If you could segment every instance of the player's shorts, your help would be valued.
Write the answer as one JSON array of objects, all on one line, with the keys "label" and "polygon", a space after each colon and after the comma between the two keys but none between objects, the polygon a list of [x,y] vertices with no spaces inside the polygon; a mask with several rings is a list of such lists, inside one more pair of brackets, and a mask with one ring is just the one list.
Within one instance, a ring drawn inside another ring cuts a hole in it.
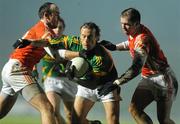
[{"label": "player's shorts", "polygon": [[[32,76],[32,72],[30,70],[23,66],[21,64],[18,60],[14,59],[9,59],[9,60],[5,65],[2,71],[2,79],[3,83],[1,92],[8,95],[13,96],[17,94],[19,92],[21,92],[23,96],[26,100],[30,100],[35,94],[42,92],[42,91],[40,87],[37,83],[35,79]],[[26,93],[26,90],[29,90],[27,91],[32,93]],[[30,87],[32,88],[27,88]],[[36,85],[33,85],[34,84]]]},{"label": "player's shorts", "polygon": [[174,72],[170,69],[172,68],[167,68],[165,73],[161,74],[158,74],[147,77],[142,77],[142,78],[137,88],[138,89],[146,89],[151,91],[154,96],[154,99],[157,100],[163,99],[167,100],[171,100],[175,99],[177,93],[178,87],[178,82],[177,82]]},{"label": "player's shorts", "polygon": [[99,87],[93,90],[82,86],[80,85],[78,85],[78,91],[76,95],[77,96],[79,96],[90,100],[94,102],[100,101],[103,102],[119,101],[121,100],[120,93],[116,88],[114,91],[108,93],[107,95],[103,96],[99,96],[98,93],[98,89]]},{"label": "player's shorts", "polygon": [[45,92],[53,91],[54,92],[58,93],[64,101],[74,101],[75,95],[77,91],[77,84],[71,81],[64,77],[47,77],[44,82],[44,86]]}]

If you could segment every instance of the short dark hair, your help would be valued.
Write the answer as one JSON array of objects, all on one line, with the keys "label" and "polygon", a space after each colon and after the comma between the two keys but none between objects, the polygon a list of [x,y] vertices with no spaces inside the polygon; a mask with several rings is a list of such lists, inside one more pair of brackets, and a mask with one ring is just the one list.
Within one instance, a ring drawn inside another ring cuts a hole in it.
[{"label": "short dark hair", "polygon": [[84,27],[90,29],[95,29],[95,33],[96,37],[100,37],[100,30],[99,26],[98,26],[93,22],[87,22],[83,24],[80,28],[81,30],[83,26]]},{"label": "short dark hair", "polygon": [[48,14],[52,14],[51,13],[50,5],[55,3],[47,2],[46,2],[39,8],[38,15],[40,19],[43,18],[44,13],[47,12]]},{"label": "short dark hair", "polygon": [[141,18],[140,12],[136,9],[134,8],[127,8],[129,9],[125,9],[123,12],[122,10],[121,17],[127,17],[125,16],[129,17],[129,21],[133,22],[131,23],[139,22],[140,24]]}]

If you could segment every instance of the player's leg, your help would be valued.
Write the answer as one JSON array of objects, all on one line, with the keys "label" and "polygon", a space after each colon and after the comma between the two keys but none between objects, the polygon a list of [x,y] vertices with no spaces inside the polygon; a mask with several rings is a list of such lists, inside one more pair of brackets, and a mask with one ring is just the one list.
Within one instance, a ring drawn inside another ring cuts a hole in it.
[{"label": "player's leg", "polygon": [[129,111],[136,122],[138,124],[153,124],[152,120],[151,119],[144,111],[144,110],[154,99],[152,92],[150,90],[139,88],[137,87],[134,93],[129,107]]},{"label": "player's leg", "polygon": [[120,92],[116,89],[115,90],[109,93],[105,96],[102,96],[101,99],[103,103],[105,109],[106,115],[107,124],[119,124],[119,115],[120,117],[119,112],[120,106],[119,102],[121,99],[120,94],[119,96]]},{"label": "player's leg", "polygon": [[7,115],[10,110],[11,110],[17,99],[18,93],[15,93],[15,92],[9,83],[10,78],[9,75],[10,71],[11,73],[12,68],[12,64],[9,62],[7,62],[2,71],[2,81],[3,83],[2,88],[0,94],[0,119],[1,119]]},{"label": "player's leg", "polygon": [[154,89],[153,84],[150,80],[142,78],[137,87],[134,93],[129,107],[129,111],[134,119],[138,124],[151,124],[153,123],[151,119],[144,111],[145,108],[153,101],[154,101],[154,92],[153,94]]},{"label": "player's leg", "polygon": [[175,123],[170,117],[171,109],[173,101],[171,100],[160,100],[158,101],[157,102],[157,112],[158,120],[160,124],[175,124]]},{"label": "player's leg", "polygon": [[60,111],[60,104],[61,100],[59,94],[57,94],[57,93],[53,91],[48,91],[50,92],[46,92],[46,97],[47,95],[48,99],[52,105],[53,107],[53,109],[55,113],[55,118],[56,124],[66,124],[64,118],[61,116]]},{"label": "player's leg", "polygon": [[72,113],[73,109],[74,101],[64,101],[64,110],[66,118],[66,124],[71,124],[72,122],[71,123],[72,119]]},{"label": "player's leg", "polygon": [[[64,82],[61,83],[61,87],[64,83],[63,89],[61,91],[62,96],[61,94],[61,96],[63,100],[64,104],[64,109],[66,117],[66,122],[67,124],[71,124],[73,123],[72,118],[72,111],[74,107],[74,103],[75,95],[77,91],[77,86],[74,82],[65,80],[65,84]],[[101,122],[97,120],[87,120],[87,118],[85,122],[88,122],[88,124],[101,124]]]},{"label": "player's leg", "polygon": [[34,84],[30,84],[23,88],[21,93],[22,93],[23,96],[26,100],[28,102],[41,113],[42,124],[55,124],[55,121],[53,108],[51,104],[47,98],[47,97],[44,92],[42,88],[40,87],[38,83],[32,83]]},{"label": "player's leg", "polygon": [[0,119],[1,119],[7,115],[10,110],[11,110],[17,99],[18,94],[17,96],[17,94],[12,96],[1,92],[0,95]]},{"label": "player's leg", "polygon": [[86,118],[88,113],[94,104],[94,102],[88,99],[84,98],[80,96],[76,96],[74,104],[74,108],[73,112],[72,121],[74,124],[88,124],[88,120]]},{"label": "player's leg", "polygon": [[46,95],[48,98],[48,99],[52,105],[53,107],[53,109],[55,113],[56,124],[65,124],[65,121],[63,117],[61,116],[60,111],[61,94],[61,88],[63,88],[63,86],[59,84],[61,83],[61,82],[59,78],[53,77],[47,77],[44,82],[44,89],[46,93]]},{"label": "player's leg", "polygon": [[165,81],[164,84],[168,84],[168,89],[166,89],[159,87],[157,89],[158,92],[157,93],[158,98],[157,101],[157,112],[158,120],[160,124],[175,124],[175,123],[170,117],[171,110],[173,102],[174,97],[175,97],[177,92],[178,86],[177,80],[173,71],[169,68],[168,68],[166,73],[164,74],[164,78],[162,80],[160,79],[157,81],[161,82]]}]

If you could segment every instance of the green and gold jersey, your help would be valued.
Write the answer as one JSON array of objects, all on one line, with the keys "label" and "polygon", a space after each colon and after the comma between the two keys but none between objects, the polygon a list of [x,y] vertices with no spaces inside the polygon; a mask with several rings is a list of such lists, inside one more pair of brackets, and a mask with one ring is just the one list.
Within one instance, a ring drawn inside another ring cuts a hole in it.
[{"label": "green and gold jersey", "polygon": [[96,48],[93,48],[92,52],[93,52],[92,56],[90,56],[87,60],[90,64],[92,69],[92,75],[88,75],[85,76],[86,79],[92,78],[91,77],[93,74],[93,77],[98,78],[100,78],[102,82],[101,83],[103,82],[104,83],[106,82],[114,79],[114,77],[117,77],[117,72],[115,68],[113,60],[111,55],[105,48],[98,44],[94,47]]},{"label": "green and gold jersey", "polygon": [[[65,68],[67,61],[65,61],[61,63],[57,63],[54,58],[50,57],[47,53],[42,60],[42,67],[43,81],[47,76],[50,77],[58,77],[65,76],[64,74]],[[66,49],[74,51],[80,51],[82,48],[82,46],[78,37],[76,36],[70,36],[64,35],[58,38],[55,38],[50,41],[51,44],[56,45],[60,49]]]},{"label": "green and gold jersey", "polygon": [[[112,80],[113,77],[118,75],[117,74],[116,69],[115,69],[113,60],[111,54],[102,46],[98,44],[90,51],[94,52],[91,54],[93,55],[88,57],[87,60],[89,62],[91,70],[90,69],[90,73],[89,73],[82,78],[89,80],[88,79],[92,80],[91,79],[92,77],[95,78],[100,78],[102,77],[103,79]],[[55,77],[60,76],[64,73],[65,69],[66,62],[62,63],[57,63],[54,59],[47,55],[43,58],[43,68],[42,70],[43,74],[43,78],[48,77],[46,76],[51,76]],[[50,43],[58,46],[55,46],[60,49],[65,49],[73,51],[81,51],[83,48],[81,43],[79,37],[75,36],[71,36],[63,35],[63,36],[51,40]],[[114,70],[113,72],[111,71]]]}]

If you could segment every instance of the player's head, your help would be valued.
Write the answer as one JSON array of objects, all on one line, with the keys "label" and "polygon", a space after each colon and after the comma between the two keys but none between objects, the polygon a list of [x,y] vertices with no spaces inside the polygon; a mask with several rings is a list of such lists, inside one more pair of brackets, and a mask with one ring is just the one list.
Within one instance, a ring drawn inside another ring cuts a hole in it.
[{"label": "player's head", "polygon": [[63,19],[64,18],[59,18],[58,24],[57,28],[53,29],[53,30],[58,37],[62,36],[63,33],[65,28],[65,23]]},{"label": "player's head", "polygon": [[95,47],[96,44],[100,37],[100,30],[99,28],[95,23],[91,22],[87,22],[83,24],[80,28],[80,39],[82,43],[84,49],[89,50]]},{"label": "player's head", "polygon": [[52,29],[57,27],[59,16],[60,13],[59,10],[58,6],[56,4],[49,2],[47,2],[43,4],[39,9],[38,14],[40,18],[41,19],[47,24],[49,28],[53,28]]},{"label": "player's head", "polygon": [[133,8],[127,8],[129,9],[124,9],[126,10],[122,11],[120,18],[120,20],[123,32],[128,35],[132,35],[135,31],[136,33],[136,29],[139,27],[141,19],[141,15],[140,15],[139,11]]}]

